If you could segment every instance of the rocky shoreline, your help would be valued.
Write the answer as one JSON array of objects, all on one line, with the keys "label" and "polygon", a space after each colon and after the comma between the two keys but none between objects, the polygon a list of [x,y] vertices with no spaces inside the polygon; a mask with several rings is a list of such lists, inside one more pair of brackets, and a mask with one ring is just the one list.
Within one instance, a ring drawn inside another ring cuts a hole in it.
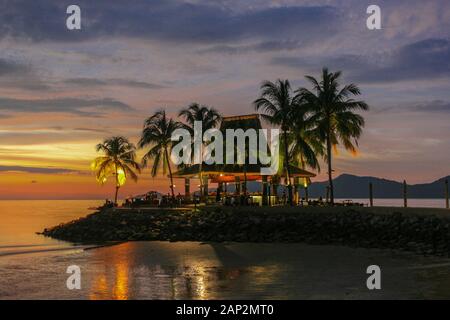
[{"label": "rocky shoreline", "polygon": [[84,218],[44,230],[42,234],[57,239],[80,243],[94,243],[114,241],[134,241],[151,240],[174,241],[247,242],[300,242],[310,244],[335,244],[355,247],[397,249],[428,255],[450,256],[450,216],[446,214],[426,214],[406,213],[401,210],[384,213],[370,211],[369,208],[322,208],[318,211],[313,208],[234,208],[217,207],[213,208],[205,208],[200,211],[183,210],[107,209],[91,214]]}]

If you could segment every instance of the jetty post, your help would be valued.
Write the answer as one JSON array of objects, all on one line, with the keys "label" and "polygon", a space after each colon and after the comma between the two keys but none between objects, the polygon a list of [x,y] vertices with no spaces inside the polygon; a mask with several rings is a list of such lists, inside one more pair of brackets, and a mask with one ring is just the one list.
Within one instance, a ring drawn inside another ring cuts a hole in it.
[{"label": "jetty post", "polygon": [[403,185],[403,191],[404,205],[405,209],[407,206],[407,185],[406,180],[404,180]]},{"label": "jetty post", "polygon": [[369,195],[370,207],[373,207],[373,185],[371,181],[369,184]]},{"label": "jetty post", "polygon": [[449,205],[449,186],[448,179],[446,179],[445,182],[445,197],[446,205],[446,209],[449,209],[450,208]]},{"label": "jetty post", "polygon": [[186,199],[190,197],[190,180],[189,178],[185,178],[185,197]]}]

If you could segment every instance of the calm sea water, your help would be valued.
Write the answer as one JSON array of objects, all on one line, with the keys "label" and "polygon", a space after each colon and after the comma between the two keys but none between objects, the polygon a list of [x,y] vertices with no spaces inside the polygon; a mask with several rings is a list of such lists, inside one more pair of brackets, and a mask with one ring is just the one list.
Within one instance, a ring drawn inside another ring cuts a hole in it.
[{"label": "calm sea water", "polygon": [[[444,199],[408,199],[408,207],[431,208],[445,208],[446,204]],[[374,206],[389,207],[403,207],[404,205],[403,199],[374,199]],[[360,203],[364,203],[365,205],[369,205],[369,199],[349,199],[355,202]],[[337,199],[336,201],[350,200],[348,199]]]},{"label": "calm sea water", "polygon": [[44,237],[35,233],[40,232],[45,228],[49,227],[73,220],[86,215],[91,212],[93,207],[97,207],[103,202],[100,200],[25,200],[20,201],[12,200],[0,200],[0,256],[5,255],[15,254],[39,251],[60,250],[67,249],[73,246],[69,243],[63,242]]},{"label": "calm sea water", "polygon": [[[131,242],[109,247],[86,250],[82,247],[36,235],[35,231],[83,216],[92,211],[90,207],[98,206],[102,201],[0,201],[0,299],[219,299],[244,299],[361,298],[365,299],[380,298],[394,299],[401,298],[450,298],[450,288],[445,284],[450,283],[450,259],[423,257],[410,254],[383,250],[363,249],[329,246],[313,246],[301,244],[209,243],[185,242]],[[383,290],[375,292],[367,290],[365,269],[372,264],[380,265],[383,272]],[[72,290],[66,288],[67,268],[71,265],[78,265],[82,271],[82,290]],[[410,204],[427,207],[442,207],[442,200],[410,200]],[[377,200],[376,204],[385,206],[402,205],[402,200]]]}]

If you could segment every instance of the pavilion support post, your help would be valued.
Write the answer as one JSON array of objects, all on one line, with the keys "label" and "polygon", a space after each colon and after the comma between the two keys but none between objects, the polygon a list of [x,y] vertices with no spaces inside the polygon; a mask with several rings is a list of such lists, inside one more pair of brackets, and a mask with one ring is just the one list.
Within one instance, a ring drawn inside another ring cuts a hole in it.
[{"label": "pavilion support post", "polygon": [[298,205],[299,203],[299,179],[300,178],[296,177],[294,179],[294,199],[293,203],[294,205]]},{"label": "pavilion support post", "polygon": [[224,185],[224,194],[226,195],[228,191],[227,188],[227,182],[224,182],[223,187]]},{"label": "pavilion support post", "polygon": [[373,207],[373,185],[371,181],[369,184],[369,195],[370,207]]},{"label": "pavilion support post", "polygon": [[262,204],[263,206],[267,206],[268,204],[268,185],[267,176],[263,175],[265,176],[262,176]]},{"label": "pavilion support post", "polygon": [[240,195],[241,191],[240,177],[238,176],[236,176],[235,179],[235,186],[236,194]]},{"label": "pavilion support post", "polygon": [[223,183],[219,181],[216,193],[216,202],[221,202],[222,198],[223,187]]},{"label": "pavilion support post", "polygon": [[274,183],[276,184],[272,184],[272,191],[274,198],[274,203],[272,204],[278,204],[279,200],[278,193],[278,184]]},{"label": "pavilion support post", "polygon": [[271,206],[272,204],[272,199],[271,201],[272,197],[271,199],[272,191],[271,184],[268,184],[267,188],[268,190],[268,206]]},{"label": "pavilion support post", "polygon": [[189,198],[190,196],[190,180],[189,178],[185,178],[185,198]]},{"label": "pavilion support post", "polygon": [[247,185],[246,181],[243,181],[241,184],[241,189],[243,194],[246,195],[247,195]]},{"label": "pavilion support post", "polygon": [[308,186],[306,186],[305,189],[305,201],[308,202],[309,201]]},{"label": "pavilion support post", "polygon": [[445,181],[445,197],[446,205],[446,209],[449,209],[450,208],[449,205],[449,183],[447,178]]},{"label": "pavilion support post", "polygon": [[406,180],[404,180],[403,185],[403,196],[404,202],[404,206],[406,209],[408,205],[407,200],[407,185]]},{"label": "pavilion support post", "polygon": [[208,188],[209,190],[208,181],[208,176],[206,175],[201,176],[203,177],[203,193],[205,201],[206,204],[208,201]]}]

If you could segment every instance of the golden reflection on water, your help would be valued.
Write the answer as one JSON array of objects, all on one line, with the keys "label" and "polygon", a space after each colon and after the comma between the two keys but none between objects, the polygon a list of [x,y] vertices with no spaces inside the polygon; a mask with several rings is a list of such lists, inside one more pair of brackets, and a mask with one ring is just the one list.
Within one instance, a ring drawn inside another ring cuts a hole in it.
[{"label": "golden reflection on water", "polygon": [[193,246],[192,251],[183,249],[183,245],[172,244],[151,244],[152,250],[144,250],[142,246],[131,243],[127,243],[109,248],[96,250],[95,255],[102,264],[96,266],[89,293],[90,299],[115,299],[119,300],[132,299],[137,296],[152,299],[211,299],[220,298],[227,294],[249,290],[257,292],[265,292],[272,282],[279,277],[282,270],[279,265],[269,264],[233,264],[240,256],[232,252],[227,253],[228,248],[222,248],[218,249],[216,244],[214,250],[209,246]]},{"label": "golden reflection on water", "polygon": [[89,296],[90,300],[97,300],[108,299],[107,292],[108,292],[108,288],[107,279],[105,274],[100,274],[95,278],[94,278],[90,294]]},{"label": "golden reflection on water", "polygon": [[130,260],[131,256],[120,252],[122,254],[108,254],[103,256],[105,266],[102,271],[95,274],[92,284],[89,296],[91,300],[113,299],[116,300],[125,300],[129,299],[129,291],[130,287],[129,283],[130,265]]},{"label": "golden reflection on water", "polygon": [[118,300],[127,300],[128,298],[129,284],[129,272],[128,267],[129,266],[124,263],[118,263],[117,265],[116,263],[115,278],[115,283],[113,289],[113,299]]}]

